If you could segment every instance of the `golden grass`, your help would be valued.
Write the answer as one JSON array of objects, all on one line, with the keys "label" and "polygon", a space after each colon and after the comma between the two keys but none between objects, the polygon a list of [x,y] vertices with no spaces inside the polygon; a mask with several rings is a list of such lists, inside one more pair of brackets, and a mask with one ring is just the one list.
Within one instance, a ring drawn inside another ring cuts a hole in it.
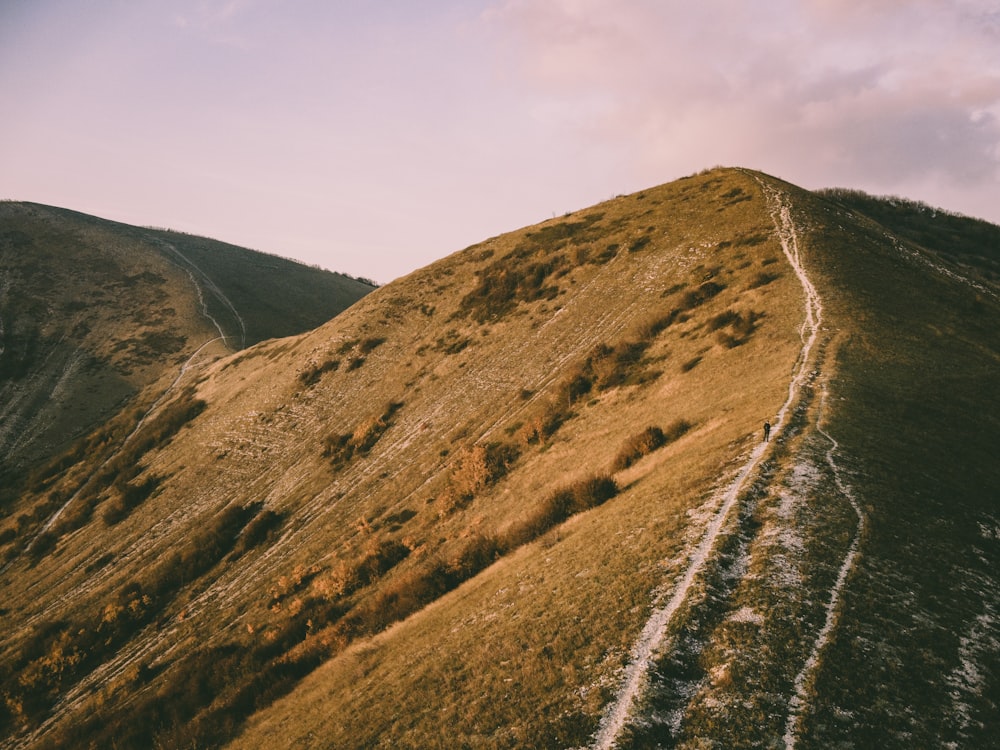
[{"label": "golden grass", "polygon": [[[317,607],[309,598],[343,596],[340,605],[361,611],[398,582],[460,554],[477,535],[499,534],[526,518],[558,488],[609,470],[621,449],[643,426],[687,421],[690,430],[616,475],[620,494],[510,554],[415,615],[341,651],[281,700],[256,715],[236,744],[251,747],[307,741],[315,746],[538,746],[582,743],[592,731],[655,597],[682,569],[682,551],[699,537],[705,510],[784,400],[799,347],[802,291],[783,259],[755,181],[739,171],[717,171],[609,202],[580,213],[484,242],[376,291],[326,326],[303,336],[263,344],[197,373],[198,395],[209,407],[174,440],[142,460],[145,471],[165,479],[154,494],[106,534],[94,523],[65,538],[35,568],[17,567],[18,586],[6,589],[8,608],[19,622],[88,617],[226,506],[260,503],[280,519],[264,546],[247,548],[235,565],[219,563],[157,606],[167,638],[147,629],[116,656],[116,669],[155,665],[135,701],[165,688],[177,675],[175,643],[256,653],[297,654],[311,645]],[[525,291],[514,304],[474,313],[480,273],[508,254],[527,252],[544,294]],[[461,505],[441,513],[440,498],[459,457],[477,445],[517,444],[518,455],[495,481],[474,483]],[[570,400],[562,386],[599,344],[616,349],[639,338],[649,342],[620,385],[612,372]],[[398,543],[410,551],[354,588],[326,585],[382,544]],[[378,441],[337,467],[321,454],[326,436],[368,434],[378,421]],[[539,413],[561,415],[554,432],[517,443],[519,430]],[[735,331],[740,341],[720,341],[716,334],[753,313],[753,325]],[[129,721],[129,700],[101,707],[112,721]],[[348,368],[349,351],[367,341],[363,364]],[[82,696],[97,696],[101,679],[81,685]],[[10,639],[8,654],[27,636],[26,630]],[[403,404],[380,423],[386,404]],[[57,731],[76,720],[66,713]]]}]

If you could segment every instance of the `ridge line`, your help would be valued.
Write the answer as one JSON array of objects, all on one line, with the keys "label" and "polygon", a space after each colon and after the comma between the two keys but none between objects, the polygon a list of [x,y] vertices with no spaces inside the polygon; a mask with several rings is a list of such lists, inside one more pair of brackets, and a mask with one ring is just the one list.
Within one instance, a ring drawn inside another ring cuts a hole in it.
[{"label": "ridge line", "polygon": [[[624,681],[616,696],[606,708],[591,746],[595,750],[611,750],[625,727],[633,705],[646,683],[654,652],[661,646],[674,616],[686,600],[689,589],[706,564],[724,524],[737,500],[747,478],[760,462],[769,444],[761,443],[755,447],[731,484],[722,495],[722,502],[690,557],[687,569],[667,603],[653,611],[632,647],[632,659],[626,667]],[[809,373],[810,356],[818,335],[822,314],[821,299],[801,263],[795,227],[787,201],[778,189],[767,186],[756,174],[750,174],[760,187],[768,203],[776,234],[785,256],[799,280],[805,293],[804,308],[805,318],[800,329],[800,337],[803,343],[789,385],[788,396],[778,412],[773,424],[774,433],[780,433],[788,413]]]}]

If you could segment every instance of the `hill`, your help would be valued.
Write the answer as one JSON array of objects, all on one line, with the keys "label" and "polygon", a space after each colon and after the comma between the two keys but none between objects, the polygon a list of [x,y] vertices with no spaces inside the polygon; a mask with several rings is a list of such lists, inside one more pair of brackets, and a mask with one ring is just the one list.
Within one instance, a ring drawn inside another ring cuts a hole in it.
[{"label": "hill", "polygon": [[[949,215],[949,241],[934,244],[936,213],[882,222],[882,201],[844,194],[813,194],[761,173],[720,168],[484,241],[375,291],[320,328],[191,367],[136,431],[114,417],[52,471],[35,474],[4,520],[2,729],[13,747],[686,747],[987,746],[996,713],[1000,523],[996,512],[1000,301],[991,245],[1000,229]],[[53,496],[70,499],[60,521],[44,530],[28,522]]]},{"label": "hill", "polygon": [[267,339],[299,333],[321,325],[372,289],[354,279],[197,236],[129,226],[58,208],[27,203],[5,202],[0,204],[0,404],[0,455],[10,484],[12,470],[51,457],[122,409],[147,407],[195,354],[208,359]]}]

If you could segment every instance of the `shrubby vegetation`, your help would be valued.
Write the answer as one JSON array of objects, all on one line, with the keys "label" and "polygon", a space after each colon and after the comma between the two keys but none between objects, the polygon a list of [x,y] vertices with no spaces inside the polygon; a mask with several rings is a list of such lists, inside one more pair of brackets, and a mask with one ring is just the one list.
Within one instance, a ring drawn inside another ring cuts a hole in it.
[{"label": "shrubby vegetation", "polygon": [[[0,691],[4,696],[4,710],[0,710],[0,729],[7,731],[12,724],[35,724],[41,720],[66,687],[108,659],[132,637],[162,614],[179,591],[208,572],[229,554],[237,550],[244,552],[264,540],[259,528],[249,535],[249,522],[260,513],[262,503],[246,506],[230,506],[192,536],[187,544],[166,557],[139,579],[129,582],[88,617],[75,620],[44,623],[37,626],[11,663],[0,669]],[[276,517],[272,515],[264,525],[274,529]]]},{"label": "shrubby vegetation", "polygon": [[322,455],[330,460],[335,470],[343,468],[356,456],[366,454],[375,445],[391,424],[392,417],[403,406],[402,402],[390,402],[385,408],[381,414],[368,420],[357,426],[353,432],[344,434],[331,435],[325,440]]},{"label": "shrubby vegetation", "polygon": [[[337,563],[327,574],[304,568],[272,595],[271,606],[289,614],[283,625],[268,630],[254,646],[235,644],[196,648],[173,665],[164,683],[154,694],[137,690],[155,674],[149,666],[140,666],[108,690],[128,689],[137,695],[125,724],[102,712],[74,727],[50,734],[46,747],[86,746],[152,747],[213,746],[234,735],[249,715],[289,691],[300,679],[355,640],[375,634],[433,602],[513,550],[540,537],[572,515],[600,505],[617,495],[618,487],[607,475],[596,475],[554,491],[516,523],[497,533],[476,533],[451,555],[431,557],[381,585],[374,595],[351,604],[355,594],[378,583],[412,553],[409,547],[397,540],[370,538],[358,561]],[[98,630],[105,634],[116,633],[106,647],[115,648],[123,636],[150,622],[174,588],[154,583],[203,574],[229,550],[238,549],[240,539],[255,536],[245,514],[255,509],[234,509],[220,517],[209,532],[191,543],[202,550],[170,559],[153,575],[153,583],[129,585],[100,613]],[[75,654],[97,646],[66,638],[78,627],[59,623],[40,630],[9,678],[37,664],[40,672],[47,654]],[[18,719],[40,720],[48,704],[43,701],[29,715],[23,709]],[[7,702],[23,707],[23,694]],[[314,593],[302,598],[305,585]],[[57,688],[46,694],[54,700]]]},{"label": "shrubby vegetation", "polygon": [[324,362],[309,366],[298,375],[299,380],[305,387],[310,387],[318,383],[324,373],[338,370],[341,363],[339,359],[334,358],[323,361]]},{"label": "shrubby vegetation", "polygon": [[[11,542],[16,537],[26,538],[78,492],[79,496],[68,506],[50,529],[35,536],[28,552],[35,560],[52,550],[61,536],[77,529],[90,521],[98,504],[105,500],[109,503],[101,517],[109,525],[119,523],[154,493],[165,477],[152,476],[136,481],[143,471],[142,459],[150,451],[167,445],[180,430],[206,408],[206,403],[196,397],[194,387],[187,387],[153,417],[142,424],[97,472],[80,480],[75,487],[64,481],[62,486],[57,486],[57,480],[77,463],[91,457],[113,451],[115,442],[126,440],[126,424],[141,417],[136,410],[115,426],[105,426],[77,442],[61,455],[51,460],[42,468],[18,480],[16,486],[20,494],[41,496],[48,492],[43,501],[36,503],[32,516],[20,518],[14,535],[5,535]],[[16,550],[10,550],[8,556],[17,554]]]},{"label": "shrubby vegetation", "polygon": [[442,515],[446,515],[466,505],[477,495],[500,480],[518,458],[519,452],[514,446],[504,443],[493,442],[484,444],[478,444],[462,448],[452,463],[445,489],[437,496],[438,512]]},{"label": "shrubby vegetation", "polygon": [[648,427],[640,433],[628,439],[612,462],[612,471],[617,472],[625,469],[631,466],[643,457],[683,436],[692,426],[687,420],[679,419],[671,423],[665,430],[655,426]]},{"label": "shrubby vegetation", "polygon": [[995,280],[1000,278],[1000,227],[983,220],[967,217],[961,214],[930,206],[925,203],[894,196],[873,196],[858,190],[835,188],[817,191],[819,195],[832,200],[844,207],[869,216],[900,237],[940,253],[946,257],[962,256],[966,259],[979,258],[975,265],[982,267],[987,276]]},{"label": "shrubby vegetation", "polygon": [[[578,221],[566,221],[548,225],[527,233],[521,243],[509,254],[493,261],[480,272],[477,286],[461,300],[459,313],[481,323],[498,320],[515,309],[519,304],[544,299],[553,299],[559,292],[559,287],[551,282],[553,278],[568,272],[572,266],[569,257],[560,251],[572,242],[579,246],[598,239],[599,231],[594,225],[604,216],[598,212],[584,217]],[[579,260],[581,256],[578,251],[574,256]],[[610,247],[602,255],[610,252]]]},{"label": "shrubby vegetation", "polygon": [[764,314],[751,311],[745,313],[728,309],[727,310],[711,318],[706,325],[709,331],[716,332],[717,341],[730,349],[741,345],[747,341],[756,329],[756,323]]},{"label": "shrubby vegetation", "polygon": [[505,551],[511,550],[537,538],[576,514],[601,505],[614,497],[618,492],[617,484],[610,476],[602,474],[578,481],[564,488],[554,491],[532,510],[528,511],[523,519],[513,524],[500,535],[497,543],[499,548]]},{"label": "shrubby vegetation", "polygon": [[[342,356],[354,352],[353,356],[348,360],[347,367],[348,371],[356,369],[363,365],[366,355],[373,351],[384,343],[386,339],[382,337],[371,337],[363,339],[349,339],[342,342],[336,350],[336,354]],[[338,370],[343,362],[339,356],[333,356],[307,367],[298,374],[298,381],[308,388],[318,383],[324,374]]]}]

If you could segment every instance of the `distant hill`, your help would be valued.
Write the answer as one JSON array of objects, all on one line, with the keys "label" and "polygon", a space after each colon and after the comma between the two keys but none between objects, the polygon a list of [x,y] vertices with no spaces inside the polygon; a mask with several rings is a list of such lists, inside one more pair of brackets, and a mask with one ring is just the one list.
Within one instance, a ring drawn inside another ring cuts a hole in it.
[{"label": "distant hill", "polygon": [[198,352],[208,357],[243,348],[265,339],[301,333],[322,324],[371,291],[369,284],[269,255],[194,236],[125,225],[63,209],[28,203],[4,202],[0,204],[0,465],[6,470],[53,455],[127,405],[139,405],[143,389],[174,378],[180,366]]},{"label": "distant hill", "polygon": [[[185,340],[163,363],[155,402],[117,412],[49,461],[33,463],[0,518],[0,597],[5,638],[0,646],[0,732],[10,747],[611,748],[682,747],[988,747],[998,711],[1000,571],[1000,300],[993,225],[845,190],[813,193],[756,171],[718,168],[483,241],[374,291],[316,329],[201,359],[190,354],[212,336],[236,337],[237,299],[268,298],[259,284],[222,288],[205,316],[188,274],[210,273],[210,263],[172,235],[148,235],[150,261],[130,267],[123,252],[92,328],[130,319],[129,336],[87,344],[123,380],[155,367],[142,344],[149,329]],[[171,315],[129,297],[138,284],[170,290]]]}]

